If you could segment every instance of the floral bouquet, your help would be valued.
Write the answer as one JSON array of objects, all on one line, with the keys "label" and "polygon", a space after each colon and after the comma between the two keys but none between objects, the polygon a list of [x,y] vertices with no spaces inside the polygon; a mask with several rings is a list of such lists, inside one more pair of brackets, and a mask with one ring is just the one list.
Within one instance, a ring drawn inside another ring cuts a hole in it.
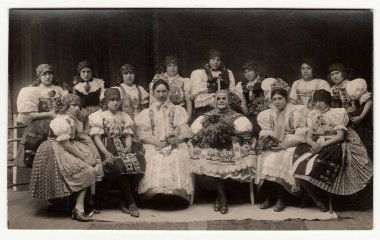
[{"label": "floral bouquet", "polygon": [[243,115],[242,104],[242,100],[235,94],[231,92],[228,92],[229,105],[231,109],[239,113],[242,113]]},{"label": "floral bouquet", "polygon": [[124,135],[125,127],[125,123],[123,120],[117,121],[109,121],[106,119],[104,119],[103,122],[104,129],[106,133],[110,136],[115,137],[121,137]]},{"label": "floral bouquet", "polygon": [[252,115],[256,116],[257,115],[261,112],[265,110],[270,108],[271,101],[268,99],[267,99],[262,95],[254,99],[249,101],[248,104],[248,112]]},{"label": "floral bouquet", "polygon": [[164,141],[165,141],[166,145],[166,146],[162,148],[158,147],[156,147],[156,150],[165,155],[169,155],[178,145],[178,138],[176,134],[175,133],[171,133],[170,135],[166,137]]},{"label": "floral bouquet", "polygon": [[279,140],[272,136],[268,135],[266,136],[261,136],[258,141],[256,145],[256,152],[259,154],[265,151],[276,151],[278,150],[279,142],[280,144]]},{"label": "floral bouquet", "polygon": [[211,115],[206,115],[203,121],[202,125],[202,129],[196,134],[192,135],[192,141],[194,145],[203,148],[231,149],[232,145],[232,140],[231,138],[234,134],[234,128],[233,124],[226,119],[222,117],[218,114]]}]

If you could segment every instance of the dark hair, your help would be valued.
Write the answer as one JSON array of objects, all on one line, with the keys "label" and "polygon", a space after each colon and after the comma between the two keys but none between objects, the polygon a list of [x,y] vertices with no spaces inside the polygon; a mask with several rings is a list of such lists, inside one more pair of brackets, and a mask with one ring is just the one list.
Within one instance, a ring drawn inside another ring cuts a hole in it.
[{"label": "dark hair", "polygon": [[160,73],[165,73],[167,70],[167,66],[171,63],[176,64],[178,68],[178,73],[179,75],[182,71],[182,65],[179,64],[179,61],[177,57],[175,56],[166,56],[164,60],[162,62],[159,67],[160,69],[159,68]]},{"label": "dark hair", "polygon": [[315,78],[319,77],[319,68],[317,64],[316,65],[315,61],[310,58],[305,58],[300,61],[299,69],[301,69],[302,65],[302,64],[306,63],[305,64],[309,65],[312,69],[313,78]]},{"label": "dark hair", "polygon": [[288,93],[285,89],[281,88],[275,88],[273,89],[272,89],[271,93],[271,97],[272,99],[274,95],[278,94],[282,96],[286,99],[288,100]]},{"label": "dark hair", "polygon": [[80,76],[80,73],[82,69],[86,68],[86,67],[91,69],[92,73],[92,79],[96,77],[96,76],[93,65],[88,61],[82,61],[78,63],[77,69],[77,73],[78,74],[74,75],[72,85],[74,86],[80,82],[83,82],[83,80]]},{"label": "dark hair", "polygon": [[160,79],[156,81],[155,81],[152,87],[153,91],[160,85],[162,84],[163,85],[167,88],[168,91],[169,89],[169,84],[164,80]]},{"label": "dark hair", "polygon": [[332,81],[330,74],[334,71],[338,71],[342,73],[344,80],[347,79],[351,79],[352,77],[352,70],[348,68],[342,63],[334,63],[330,65],[328,74],[327,79],[331,81]]},{"label": "dark hair", "polygon": [[331,106],[332,98],[331,93],[328,91],[324,89],[315,90],[315,91],[313,95],[313,102],[319,101],[323,101],[324,102],[330,106]]},{"label": "dark hair", "polygon": [[119,71],[118,77],[117,80],[117,85],[119,85],[123,83],[124,82],[123,79],[123,74],[125,74],[129,72],[134,73],[135,73],[135,69],[133,65],[129,64],[126,64],[122,65]]}]

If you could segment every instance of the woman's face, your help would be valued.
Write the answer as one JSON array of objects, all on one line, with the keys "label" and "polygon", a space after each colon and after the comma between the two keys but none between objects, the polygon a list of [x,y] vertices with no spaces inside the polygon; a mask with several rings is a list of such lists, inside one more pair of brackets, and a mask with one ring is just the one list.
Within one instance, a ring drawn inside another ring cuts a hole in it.
[{"label": "woman's face", "polygon": [[257,74],[255,70],[251,69],[245,69],[244,71],[244,75],[247,80],[249,81],[253,81],[257,78]]},{"label": "woman's face", "polygon": [[92,79],[92,72],[91,68],[86,67],[84,68],[80,71],[80,78],[84,81],[88,81]]},{"label": "woman's face", "polygon": [[168,94],[168,90],[166,86],[162,84],[158,85],[154,90],[154,94],[155,96],[157,101],[161,102],[165,102],[167,100]]},{"label": "woman's face", "polygon": [[307,80],[311,80],[313,77],[313,71],[311,66],[305,63],[304,62],[301,66],[301,72],[303,79]]},{"label": "woman's face", "polygon": [[178,65],[177,65],[174,63],[169,63],[167,66],[166,70],[167,74],[169,77],[173,77],[177,75],[178,73]]},{"label": "woman's face", "polygon": [[123,76],[123,80],[124,84],[129,85],[127,86],[132,86],[134,82],[135,78],[135,73],[131,72],[126,72],[128,73],[125,73],[121,76]]},{"label": "woman's face", "polygon": [[47,72],[43,73],[40,77],[40,79],[41,83],[47,86],[50,86],[52,84],[53,80],[53,73],[51,72]]},{"label": "woman's face", "polygon": [[273,94],[272,101],[273,105],[279,110],[281,111],[281,110],[285,109],[287,103],[287,99],[283,96],[279,94],[275,94],[274,96]]},{"label": "woman's face", "polygon": [[216,105],[217,109],[222,111],[227,109],[228,107],[228,101],[227,94],[223,93],[221,93],[216,96]]},{"label": "woman's face", "polygon": [[318,101],[314,101],[315,109],[316,109],[322,112],[329,106],[325,101],[316,100]]},{"label": "woman's face", "polygon": [[218,69],[220,67],[221,63],[221,58],[218,56],[214,57],[209,60],[210,67],[214,70]]},{"label": "woman's face", "polygon": [[71,104],[68,109],[66,113],[67,113],[72,116],[77,117],[79,115],[80,111],[80,105],[78,104]]},{"label": "woman's face", "polygon": [[345,80],[342,72],[338,71],[333,71],[330,73],[330,77],[332,81],[333,81],[335,85],[338,85]]},{"label": "woman's face", "polygon": [[108,110],[111,110],[109,111],[114,112],[118,110],[120,106],[121,102],[121,99],[115,96],[114,97],[110,97],[108,100],[107,106]]}]

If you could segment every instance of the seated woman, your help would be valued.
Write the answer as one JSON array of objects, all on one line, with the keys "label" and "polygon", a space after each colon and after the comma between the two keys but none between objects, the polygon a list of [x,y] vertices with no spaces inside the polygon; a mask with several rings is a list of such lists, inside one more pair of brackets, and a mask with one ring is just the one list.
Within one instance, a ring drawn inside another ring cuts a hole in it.
[{"label": "seated woman", "polygon": [[68,94],[68,91],[64,89],[55,81],[52,66],[48,64],[39,64],[36,69],[37,80],[35,81],[29,86],[22,88],[17,99],[17,107],[18,111],[17,122],[23,124],[27,124],[28,126],[24,132],[17,152],[16,161],[17,166],[22,167],[31,167],[33,163],[33,159],[39,145],[47,139],[49,131],[49,124],[56,114],[56,110],[61,106],[62,97]]},{"label": "seated woman", "polygon": [[168,82],[170,88],[169,93],[169,98],[172,103],[176,105],[179,105],[185,108],[190,119],[192,115],[192,102],[190,96],[190,81],[188,78],[184,78],[179,75],[179,67],[180,69],[178,58],[174,56],[167,56],[164,62],[161,66],[161,74],[157,74],[149,85],[150,93],[150,105],[152,105],[156,100],[154,96],[152,87],[153,87],[154,82],[160,79],[164,80]]},{"label": "seated woman", "polygon": [[219,211],[223,214],[227,214],[228,210],[225,186],[225,179],[231,179],[243,182],[250,182],[253,178],[254,169],[256,158],[255,152],[251,145],[251,138],[252,124],[246,117],[230,109],[229,105],[228,92],[224,91],[220,91],[215,94],[215,103],[217,108],[197,118],[190,127],[193,134],[192,141],[195,146],[191,160],[192,170],[195,174],[204,175],[216,184],[217,195],[214,206],[214,211]]},{"label": "seated woman", "polygon": [[[128,213],[133,217],[139,217],[139,213],[132,192],[135,187],[130,185],[138,181],[145,170],[145,162],[143,156],[137,153],[132,152],[132,133],[133,121],[127,113],[118,110],[121,103],[121,96],[119,90],[114,88],[110,88],[105,91],[104,103],[107,105],[105,111],[99,111],[94,113],[89,116],[89,123],[91,127],[89,134],[94,137],[95,144],[102,154],[104,167],[105,176],[103,180],[104,183],[110,185],[114,182],[117,181],[121,195],[121,201],[120,205],[123,213]],[[102,198],[102,194],[106,186],[101,184],[97,198],[96,207],[100,207]]]},{"label": "seated woman", "polygon": [[210,49],[207,55],[206,59],[207,63],[205,64],[203,68],[195,70],[191,73],[190,80],[190,87],[191,95],[194,100],[194,116],[198,117],[211,110],[215,107],[214,96],[216,92],[223,89],[228,91],[233,92],[235,88],[235,79],[233,73],[226,66],[222,65],[222,54],[219,50],[215,49]]},{"label": "seated woman", "polygon": [[328,82],[322,79],[316,78],[318,75],[318,69],[316,63],[311,59],[304,59],[301,63],[300,67],[300,71],[302,76],[302,78],[293,82],[290,94],[290,99],[291,103],[301,105],[306,105],[310,110],[314,109],[312,97],[312,93],[316,90],[320,89],[324,89],[328,91],[330,90],[330,86]]},{"label": "seated woman", "polygon": [[185,142],[191,135],[191,131],[187,124],[188,116],[185,109],[170,102],[168,98],[169,86],[167,82],[163,80],[158,80],[153,85],[153,93],[157,101],[148,108],[144,110],[136,117],[137,133],[138,138],[142,141],[145,152],[146,168],[146,172],[139,184],[138,189],[138,194],[144,194],[143,197],[148,200],[157,195],[157,198],[163,195],[169,199],[175,199],[179,197],[184,200],[178,202],[189,201],[194,191],[192,176],[188,166],[190,157],[190,150]]},{"label": "seated woman", "polygon": [[135,70],[133,66],[129,64],[125,64],[121,66],[118,78],[118,82],[121,86],[117,87],[120,90],[122,103],[121,103],[122,111],[126,113],[134,120],[137,115],[144,109],[148,107],[148,101],[149,95],[145,89],[141,86],[135,85]]},{"label": "seated woman", "polygon": [[315,109],[308,114],[307,121],[308,131],[305,144],[301,144],[296,147],[293,160],[293,169],[294,175],[300,184],[306,191],[321,211],[327,211],[327,208],[320,195],[316,193],[317,188],[338,195],[350,195],[363,189],[371,178],[373,173],[373,167],[366,150],[356,132],[347,126],[349,120],[345,108],[331,108],[331,95],[329,91],[322,89],[315,91],[313,98]]},{"label": "seated woman", "polygon": [[349,126],[358,133],[367,149],[367,150],[371,159],[372,158],[373,148],[373,139],[367,137],[373,135],[373,129],[366,126],[373,126],[371,109],[373,104],[372,95],[368,90],[366,80],[359,78],[351,80],[347,68],[341,63],[335,63],[330,66],[329,73],[329,77],[334,84],[331,89],[332,99],[332,107],[339,108],[344,108],[346,109],[350,119]]},{"label": "seated woman", "polygon": [[294,105],[288,102],[288,92],[282,88],[273,88],[271,92],[271,97],[273,108],[263,111],[258,115],[257,120],[261,128],[260,137],[257,145],[257,149],[260,154],[257,159],[256,174],[256,181],[265,199],[259,208],[266,209],[272,206],[274,202],[273,196],[277,199],[274,208],[274,212],[279,212],[284,210],[286,206],[286,191],[292,194],[298,193],[298,188],[292,173],[292,158],[296,145],[305,141],[305,136],[306,118],[309,111],[304,105]]},{"label": "seated woman", "polygon": [[89,136],[83,133],[83,124],[78,119],[80,108],[80,97],[70,94],[64,97],[62,101],[63,105],[59,113],[50,124],[50,128],[55,136],[53,136],[41,144],[36,153],[31,175],[30,188],[30,194],[32,198],[47,199],[54,199],[76,194],[76,205],[72,212],[72,219],[80,221],[90,221],[89,217],[84,212],[84,201],[86,193],[88,187],[91,187],[93,194],[95,189],[95,183],[101,180],[103,174],[103,170],[99,155],[95,145]]}]

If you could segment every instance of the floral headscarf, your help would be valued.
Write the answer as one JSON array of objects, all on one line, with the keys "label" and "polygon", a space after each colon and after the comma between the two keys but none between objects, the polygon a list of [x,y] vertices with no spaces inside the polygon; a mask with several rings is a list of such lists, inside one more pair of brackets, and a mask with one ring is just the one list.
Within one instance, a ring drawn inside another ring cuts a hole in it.
[{"label": "floral headscarf", "polygon": [[60,115],[61,114],[67,113],[66,112],[70,106],[71,105],[81,105],[81,100],[79,96],[72,94],[67,94],[69,95],[65,95],[62,100],[62,106],[59,111]]}]

